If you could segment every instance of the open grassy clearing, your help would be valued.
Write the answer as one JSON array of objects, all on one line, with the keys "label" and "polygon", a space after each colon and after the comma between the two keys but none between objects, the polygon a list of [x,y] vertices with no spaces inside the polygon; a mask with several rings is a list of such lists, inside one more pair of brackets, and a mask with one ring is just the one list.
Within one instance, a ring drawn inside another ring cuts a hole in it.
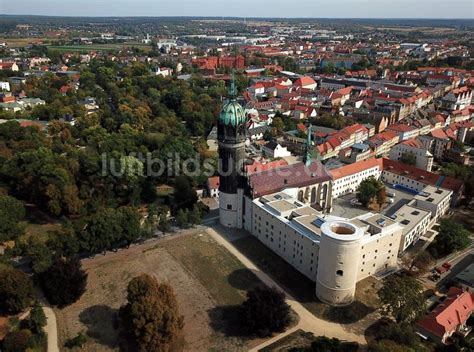
[{"label": "open grassy clearing", "polygon": [[79,331],[84,331],[90,337],[83,351],[119,351],[118,309],[125,303],[126,287],[131,278],[142,273],[153,274],[158,280],[170,282],[176,293],[185,324],[181,339],[173,349],[175,351],[246,351],[249,347],[259,344],[261,340],[252,340],[234,335],[228,337],[225,333],[225,322],[222,316],[223,308],[239,304],[244,300],[246,289],[259,284],[258,278],[244,268],[238,260],[204,233],[195,231],[190,234],[171,237],[158,243],[151,243],[110,254],[85,260],[82,264],[89,274],[87,291],[78,302],[61,310],[56,309],[59,330],[60,346],[68,338],[75,336]]},{"label": "open grassy clearing", "polygon": [[49,233],[54,232],[59,232],[62,228],[62,223],[50,223],[42,224],[27,222],[26,221],[21,223],[25,230],[24,234],[21,237],[21,239],[26,241],[30,238],[34,238],[44,242],[49,238]]},{"label": "open grassy clearing", "polygon": [[0,37],[0,41],[1,43],[6,42],[9,47],[14,48],[23,47],[32,44],[42,44],[52,39],[44,38],[40,38],[30,37],[20,38]]},{"label": "open grassy clearing", "polygon": [[256,264],[260,269],[268,274],[276,281],[287,290],[311,312],[321,318],[334,322],[344,324],[348,324],[358,322],[377,309],[380,304],[376,294],[382,283],[371,277],[359,282],[357,286],[356,299],[351,305],[339,308],[330,306],[319,301],[315,294],[315,283],[310,280],[300,273],[276,254],[259,241],[254,236],[248,236],[232,242],[239,250]]}]

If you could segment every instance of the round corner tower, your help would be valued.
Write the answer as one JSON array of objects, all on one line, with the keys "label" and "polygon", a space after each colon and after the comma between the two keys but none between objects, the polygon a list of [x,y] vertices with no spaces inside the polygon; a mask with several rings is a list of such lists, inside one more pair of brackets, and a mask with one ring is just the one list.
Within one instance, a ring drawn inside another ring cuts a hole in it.
[{"label": "round corner tower", "polygon": [[217,129],[218,137],[219,159],[219,218],[222,225],[227,227],[242,228],[243,204],[243,191],[245,182],[244,173],[245,148],[246,132],[246,122],[245,113],[243,108],[233,97],[225,102],[221,110],[218,121]]},{"label": "round corner tower", "polygon": [[364,233],[363,230],[348,221],[342,220],[325,222],[321,227],[321,235],[317,276],[316,285],[316,295],[323,302],[331,305],[340,306],[352,303],[355,295],[361,249],[361,241]]}]

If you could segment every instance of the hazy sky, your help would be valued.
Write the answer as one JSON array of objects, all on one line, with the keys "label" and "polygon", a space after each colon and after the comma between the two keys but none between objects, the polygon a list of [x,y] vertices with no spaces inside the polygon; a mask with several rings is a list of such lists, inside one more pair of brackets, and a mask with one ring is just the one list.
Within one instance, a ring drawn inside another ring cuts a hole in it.
[{"label": "hazy sky", "polygon": [[60,15],[75,16],[225,16],[248,17],[339,17],[380,18],[474,18],[474,0],[16,0],[12,1],[0,0],[0,13],[5,14]]}]

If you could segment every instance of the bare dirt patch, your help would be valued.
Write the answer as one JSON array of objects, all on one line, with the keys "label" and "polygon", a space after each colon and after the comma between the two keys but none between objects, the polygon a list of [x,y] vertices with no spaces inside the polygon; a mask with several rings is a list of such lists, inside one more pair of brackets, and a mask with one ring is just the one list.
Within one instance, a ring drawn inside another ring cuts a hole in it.
[{"label": "bare dirt patch", "polygon": [[158,280],[168,282],[174,287],[185,323],[182,339],[174,351],[244,351],[260,342],[235,336],[230,337],[216,327],[215,314],[210,314],[222,307],[241,303],[244,299],[246,290],[261,282],[250,272],[245,270],[240,262],[203,232],[174,237],[154,243],[137,246],[116,253],[85,260],[82,264],[89,274],[87,291],[78,302],[61,310],[56,309],[58,324],[60,344],[62,351],[65,340],[83,331],[90,337],[83,350],[88,351],[119,351],[118,309],[125,303],[126,287],[131,278],[142,273],[153,274]]}]

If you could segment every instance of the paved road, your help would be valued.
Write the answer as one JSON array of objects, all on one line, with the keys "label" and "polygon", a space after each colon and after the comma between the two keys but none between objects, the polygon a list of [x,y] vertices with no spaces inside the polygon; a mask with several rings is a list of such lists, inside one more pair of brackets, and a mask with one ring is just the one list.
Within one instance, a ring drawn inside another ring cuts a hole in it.
[{"label": "paved road", "polygon": [[287,292],[271,278],[259,269],[230,242],[225,239],[212,228],[209,228],[207,231],[215,240],[241,261],[244,266],[251,271],[264,283],[269,286],[274,286],[285,294],[287,302],[291,307],[299,316],[299,321],[297,325],[291,329],[270,339],[249,351],[257,351],[283,337],[298,329],[314,333],[316,337],[322,335],[348,341],[355,341],[365,346],[366,342],[363,332],[367,327],[374,322],[375,316],[370,317],[364,321],[353,324],[343,325],[330,322],[321,319],[315,316],[291,295]]}]

